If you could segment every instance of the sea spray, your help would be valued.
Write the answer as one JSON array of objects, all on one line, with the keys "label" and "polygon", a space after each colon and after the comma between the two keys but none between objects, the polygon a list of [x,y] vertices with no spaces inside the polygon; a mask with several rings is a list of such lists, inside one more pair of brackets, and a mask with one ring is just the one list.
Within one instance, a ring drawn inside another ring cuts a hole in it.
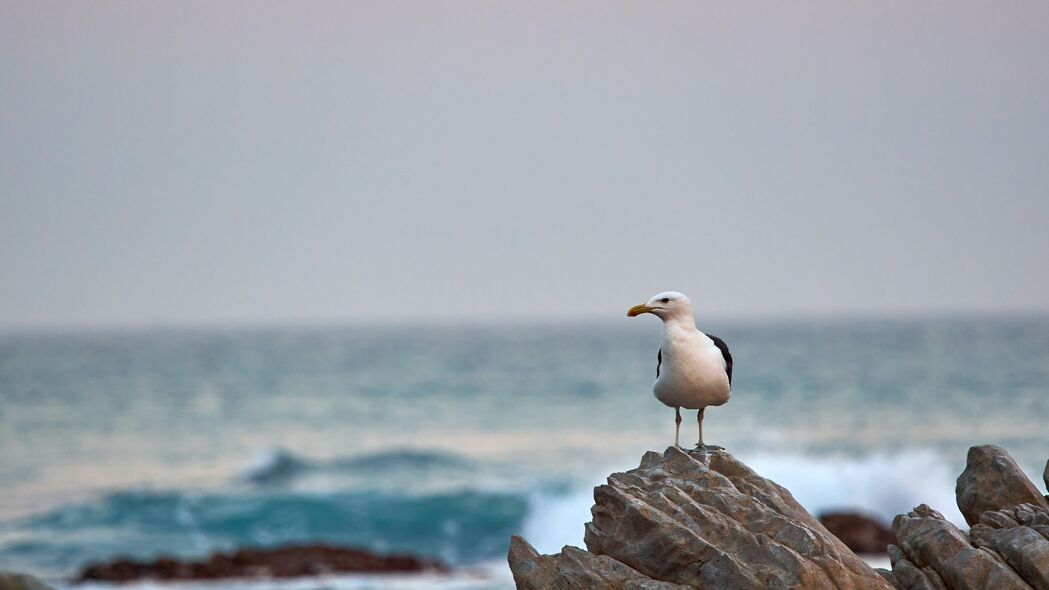
[{"label": "sea spray", "polygon": [[913,450],[891,455],[878,453],[859,457],[759,453],[744,455],[740,458],[761,475],[787,488],[802,505],[813,514],[834,510],[856,510],[873,514],[887,523],[897,514],[909,512],[916,505],[926,503],[938,510],[954,523],[965,525],[954,499],[954,486],[957,475],[939,454],[930,450]]},{"label": "sea spray", "polygon": [[529,512],[523,528],[523,536],[527,537],[536,549],[543,553],[556,553],[565,545],[582,546],[585,522],[590,519],[590,509],[593,504],[593,486],[580,486],[567,490],[555,491],[545,490],[537,491],[529,495]]}]

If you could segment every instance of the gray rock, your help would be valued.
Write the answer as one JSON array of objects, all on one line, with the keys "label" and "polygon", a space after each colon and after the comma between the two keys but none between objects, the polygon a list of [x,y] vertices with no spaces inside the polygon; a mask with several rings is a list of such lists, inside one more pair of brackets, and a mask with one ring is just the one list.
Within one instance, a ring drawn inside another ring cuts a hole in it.
[{"label": "gray rock", "polygon": [[596,487],[592,521],[586,525],[585,542],[591,553],[609,556],[654,579],[703,588],[891,588],[890,584],[846,547],[796,502],[787,490],[758,475],[729,454],[721,451],[692,454],[670,447],[662,454],[648,452],[637,469],[609,476],[607,485]]},{"label": "gray rock", "polygon": [[653,580],[620,562],[609,557],[595,555],[574,547],[566,546],[561,553],[553,555],[541,555],[521,537],[513,536],[508,555],[508,561],[518,589],[527,590],[606,588],[612,590],[689,590],[686,586]]},{"label": "gray rock", "polygon": [[972,446],[968,452],[966,468],[957,480],[956,493],[958,507],[970,526],[979,522],[981,514],[988,511],[996,511],[1024,504],[1031,504],[1038,507],[1049,509],[1049,503],[1024,474],[1005,450],[1000,447],[992,445]]},{"label": "gray rock", "polygon": [[50,586],[44,583],[35,577],[30,575],[12,572],[0,572],[0,590],[53,590]]},{"label": "gray rock", "polygon": [[[1020,590],[1031,588],[998,554],[984,547],[974,547],[964,533],[948,521],[939,513],[923,504],[906,515],[899,515],[894,519],[893,528],[899,540],[899,549],[902,555],[892,569],[902,583],[911,567],[922,570],[925,579],[931,584],[935,584],[934,572],[946,587],[953,590],[984,589]],[[906,588],[925,588],[919,582],[908,579]]]}]

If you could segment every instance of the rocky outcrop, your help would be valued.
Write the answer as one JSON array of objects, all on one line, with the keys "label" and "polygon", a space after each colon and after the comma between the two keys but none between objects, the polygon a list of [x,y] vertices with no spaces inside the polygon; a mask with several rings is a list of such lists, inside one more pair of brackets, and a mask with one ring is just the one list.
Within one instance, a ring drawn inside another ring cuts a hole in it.
[{"label": "rocky outcrop", "polygon": [[1027,587],[1023,580],[995,553],[973,546],[965,534],[936,511],[923,504],[907,515],[898,515],[893,522],[893,528],[900,541],[899,548],[901,552],[890,553],[895,571],[898,563],[905,561],[905,569],[917,568],[924,571],[930,585],[904,586],[961,589],[1022,589]]},{"label": "rocky outcrop", "polygon": [[819,520],[824,526],[850,549],[858,554],[883,555],[887,553],[888,546],[897,543],[896,537],[890,528],[884,525],[875,518],[854,512],[833,512],[819,515]]},{"label": "rocky outcrop", "polygon": [[1049,590],[1049,508],[1046,499],[1023,473],[1003,448],[987,445],[969,449],[966,469],[958,479],[956,490],[957,505],[971,527],[967,534],[945,520],[939,513],[924,505],[905,515],[897,516],[892,525],[900,543],[890,548],[893,576],[900,589],[951,589],[988,588]]},{"label": "rocky outcrop", "polygon": [[760,476],[725,451],[690,453],[671,447],[663,454],[648,452],[637,469],[609,476],[607,484],[596,488],[591,522],[585,526],[585,543],[589,552],[567,547],[560,554],[523,560],[521,544],[511,549],[510,564],[519,588],[594,588],[576,581],[582,578],[565,574],[590,559],[610,558],[601,562],[606,568],[619,563],[647,578],[631,583],[669,583],[691,588],[840,588],[886,589],[892,586],[800,506],[786,489]]},{"label": "rocky outcrop", "polygon": [[52,588],[33,576],[26,574],[0,571],[0,590],[53,590]]},{"label": "rocky outcrop", "polygon": [[380,555],[359,549],[334,547],[323,545],[306,545],[266,549],[242,549],[230,554],[218,552],[201,561],[182,561],[170,558],[161,558],[148,562],[120,559],[109,562],[89,565],[76,577],[76,582],[98,581],[115,582],[127,582],[146,579],[163,580],[206,580],[255,577],[282,578],[338,573],[407,573],[427,571],[444,571],[448,568],[441,563],[408,555]]},{"label": "rocky outcrop", "polygon": [[1049,590],[1049,512],[1042,511],[1030,505],[1022,505],[1018,507],[982,514],[979,523],[973,526],[970,532],[971,541],[975,546],[993,551],[998,555],[1031,586],[1040,590]]},{"label": "rocky outcrop", "polygon": [[[991,446],[970,448],[966,469],[957,480],[957,504],[972,528],[966,533],[925,504],[895,518],[891,527],[897,543],[887,546],[893,570],[872,570],[827,529],[833,528],[843,539],[858,531],[853,547],[880,547],[884,538],[848,515],[827,515],[824,526],[798,505],[787,490],[759,476],[726,452],[687,453],[672,447],[662,454],[646,453],[638,469],[610,475],[607,484],[596,487],[592,521],[584,528],[587,551],[567,546],[557,555],[540,555],[520,537],[513,540],[508,560],[519,588],[705,589],[796,588],[896,588],[908,590],[1028,589],[1049,590],[1049,503],[1002,448]],[[1049,464],[1045,476],[1049,488]]]},{"label": "rocky outcrop", "polygon": [[970,447],[967,458],[966,468],[957,480],[956,492],[957,504],[970,527],[977,523],[984,512],[1004,509],[1024,504],[1031,504],[1049,510],[1049,504],[1045,498],[1017,465],[1006,451],[1000,447],[992,445]]}]

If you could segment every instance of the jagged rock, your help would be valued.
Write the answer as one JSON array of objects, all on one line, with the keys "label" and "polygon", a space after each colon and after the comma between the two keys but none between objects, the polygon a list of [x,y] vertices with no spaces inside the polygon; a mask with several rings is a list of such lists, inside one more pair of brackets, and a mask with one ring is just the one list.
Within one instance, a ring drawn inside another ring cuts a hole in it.
[{"label": "jagged rock", "polygon": [[909,590],[947,590],[946,586],[937,573],[929,568],[919,568],[904,556],[902,550],[896,545],[889,545],[888,552],[892,566],[893,584],[898,588]]},{"label": "jagged rock", "polygon": [[558,555],[541,556],[523,540],[515,537],[508,557],[519,588],[607,588],[667,590],[674,588],[898,588],[906,590],[1049,589],[1049,505],[1002,448],[980,445],[969,450],[967,467],[957,481],[958,506],[972,527],[967,535],[926,504],[894,519],[892,528],[898,542],[887,547],[893,571],[872,570],[794,500],[787,490],[761,477],[727,453],[717,451],[692,454],[670,447],[664,454],[646,453],[638,469],[610,475],[607,484],[595,488],[595,504],[584,534],[588,552],[568,546]]},{"label": "jagged rock", "polygon": [[854,552],[864,554],[885,554],[889,545],[896,544],[896,538],[890,529],[874,518],[862,514],[851,512],[824,513],[819,516],[819,522]]},{"label": "jagged rock", "polygon": [[994,445],[972,446],[968,452],[966,468],[957,480],[956,493],[958,507],[970,526],[976,524],[984,512],[1000,510],[1024,504],[1030,504],[1049,510],[1049,503],[1003,448]]},{"label": "jagged rock", "polygon": [[1049,512],[1034,506],[1025,504],[1015,508],[992,512],[987,512],[981,515],[980,523],[973,526],[970,532],[971,541],[974,546],[988,549],[998,554],[1030,585],[1039,590],[1049,590],[1049,525]]},{"label": "jagged rock", "polygon": [[[906,515],[898,515],[893,521],[893,529],[899,541],[899,548],[908,563],[921,570],[929,586],[906,584],[904,588],[938,587],[936,576],[940,584],[953,590],[982,589],[1026,589],[1030,587],[996,553],[985,548],[974,547],[964,533],[948,521],[939,513],[924,504]],[[929,575],[925,569],[932,570],[937,576]],[[894,563],[894,573],[898,569]]]},{"label": "jagged rock", "polygon": [[691,454],[672,447],[663,454],[648,452],[637,469],[609,476],[608,484],[596,487],[592,521],[585,526],[585,544],[592,553],[609,556],[654,579],[704,588],[758,588],[781,587],[828,588],[888,588],[892,587],[796,502],[787,490],[759,476],[725,451]]},{"label": "jagged rock", "polygon": [[948,522],[938,513],[923,504],[907,515],[899,515],[892,524],[900,542],[900,548],[891,548],[890,555],[897,584],[903,588],[1032,588],[1049,590],[1049,505],[1003,448],[986,445],[970,448],[965,471],[959,476],[956,490],[958,506],[972,528],[967,535]]},{"label": "jagged rock", "polygon": [[53,590],[50,586],[44,583],[35,577],[27,574],[0,571],[0,590]]},{"label": "jagged rock", "polygon": [[574,547],[565,546],[560,554],[552,555],[541,555],[522,537],[513,536],[508,554],[508,561],[518,588],[524,590],[572,589],[597,588],[613,590],[688,590],[686,586],[653,580],[630,567],[610,557],[595,555]]}]

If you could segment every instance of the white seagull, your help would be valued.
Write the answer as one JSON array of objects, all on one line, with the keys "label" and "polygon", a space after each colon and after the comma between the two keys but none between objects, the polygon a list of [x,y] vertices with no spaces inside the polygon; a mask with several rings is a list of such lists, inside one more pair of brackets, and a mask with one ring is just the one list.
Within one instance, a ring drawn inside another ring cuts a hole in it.
[{"label": "white seagull", "polygon": [[699,438],[696,450],[710,450],[723,448],[703,443],[702,424],[706,407],[723,405],[730,399],[733,361],[727,344],[717,336],[705,334],[696,328],[690,299],[682,293],[670,291],[657,294],[646,303],[634,306],[627,312],[628,318],[651,312],[664,322],[662,345],[657,356],[656,380],[653,385],[654,396],[660,401],[676,410],[675,447],[680,448],[679,441],[682,408],[699,410],[697,417]]}]

